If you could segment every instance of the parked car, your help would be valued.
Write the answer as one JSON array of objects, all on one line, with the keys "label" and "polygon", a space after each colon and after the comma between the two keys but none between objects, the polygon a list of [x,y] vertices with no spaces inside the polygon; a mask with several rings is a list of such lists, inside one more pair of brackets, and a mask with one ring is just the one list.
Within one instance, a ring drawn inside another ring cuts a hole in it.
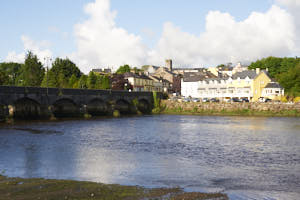
[{"label": "parked car", "polygon": [[183,102],[190,102],[192,100],[189,98],[185,98],[184,97]]},{"label": "parked car", "polygon": [[241,101],[244,102],[249,102],[249,99],[245,98],[242,98]]},{"label": "parked car", "polygon": [[213,98],[209,100],[211,101],[209,102],[219,102],[219,99]]},{"label": "parked car", "polygon": [[200,102],[200,99],[198,98],[193,98],[192,101],[195,102]]},{"label": "parked car", "polygon": [[204,98],[203,97],[202,102],[209,102],[211,101],[207,98]]},{"label": "parked car", "polygon": [[174,101],[178,101],[178,97],[172,96],[174,97],[172,97],[167,100]]},{"label": "parked car", "polygon": [[232,98],[231,101],[234,102],[243,102],[238,98]]},{"label": "parked car", "polygon": [[264,102],[271,102],[272,100],[268,98],[264,100],[266,101]]},{"label": "parked car", "polygon": [[257,100],[260,102],[271,102],[272,100],[268,98],[261,97]]}]

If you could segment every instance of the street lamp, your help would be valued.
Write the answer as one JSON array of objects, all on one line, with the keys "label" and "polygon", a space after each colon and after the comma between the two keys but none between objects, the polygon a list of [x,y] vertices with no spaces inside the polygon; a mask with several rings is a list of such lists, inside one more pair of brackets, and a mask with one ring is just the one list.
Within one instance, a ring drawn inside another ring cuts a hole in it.
[{"label": "street lamp", "polygon": [[52,62],[52,58],[48,57],[45,57],[44,59],[44,63],[46,63],[46,81],[47,93],[47,97],[48,95],[48,69],[49,61]]}]

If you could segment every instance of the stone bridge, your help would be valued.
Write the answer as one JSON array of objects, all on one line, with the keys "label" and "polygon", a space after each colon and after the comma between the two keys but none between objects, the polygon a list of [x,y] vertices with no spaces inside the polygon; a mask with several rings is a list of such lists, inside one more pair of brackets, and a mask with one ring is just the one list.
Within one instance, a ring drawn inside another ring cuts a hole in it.
[{"label": "stone bridge", "polygon": [[0,120],[9,117],[24,119],[37,119],[54,117],[58,118],[63,117],[78,117],[87,114],[94,116],[111,115],[116,109],[122,114],[133,114],[139,112],[146,113],[150,113],[153,107],[153,96],[152,92],[132,92],[122,91],[100,90],[74,89],[44,88],[34,87],[0,86]]}]

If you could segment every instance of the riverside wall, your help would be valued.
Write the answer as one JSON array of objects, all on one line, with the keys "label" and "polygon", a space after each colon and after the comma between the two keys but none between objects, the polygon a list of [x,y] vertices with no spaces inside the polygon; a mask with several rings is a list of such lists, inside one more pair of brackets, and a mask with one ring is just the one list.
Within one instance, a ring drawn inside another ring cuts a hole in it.
[{"label": "riverside wall", "polygon": [[251,103],[243,102],[245,103],[235,102],[227,103],[223,102],[217,103],[187,102],[181,102],[166,100],[162,100],[161,104],[165,113],[193,113],[197,114],[197,113],[226,114],[246,114],[253,115],[261,113],[273,115],[294,116],[300,116],[300,103],[293,103],[295,104],[287,103]]}]

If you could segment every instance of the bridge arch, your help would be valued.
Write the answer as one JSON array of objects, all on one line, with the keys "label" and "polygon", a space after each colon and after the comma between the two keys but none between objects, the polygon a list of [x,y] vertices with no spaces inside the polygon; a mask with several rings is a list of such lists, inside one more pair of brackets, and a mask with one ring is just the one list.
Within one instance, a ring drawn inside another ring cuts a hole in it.
[{"label": "bridge arch", "polygon": [[110,107],[108,103],[103,100],[99,98],[95,98],[88,102],[87,107],[87,112],[93,116],[96,116],[107,115],[109,111],[109,107]]},{"label": "bridge arch", "polygon": [[52,106],[52,111],[55,117],[61,118],[66,117],[75,117],[79,116],[80,110],[79,106],[71,99],[66,98],[62,98],[54,102]]},{"label": "bridge arch", "polygon": [[139,98],[137,107],[139,111],[145,114],[150,114],[152,110],[152,107],[148,100],[144,99],[140,99]]},{"label": "bridge arch", "polygon": [[14,118],[21,119],[39,119],[42,113],[40,103],[33,99],[26,97],[22,97],[24,98],[17,99],[13,104],[13,110],[9,111],[13,113]]},{"label": "bridge arch", "polygon": [[118,101],[117,99],[115,106],[115,110],[117,110],[122,114],[130,114],[131,112],[131,105],[127,100],[123,99],[119,99]]}]

